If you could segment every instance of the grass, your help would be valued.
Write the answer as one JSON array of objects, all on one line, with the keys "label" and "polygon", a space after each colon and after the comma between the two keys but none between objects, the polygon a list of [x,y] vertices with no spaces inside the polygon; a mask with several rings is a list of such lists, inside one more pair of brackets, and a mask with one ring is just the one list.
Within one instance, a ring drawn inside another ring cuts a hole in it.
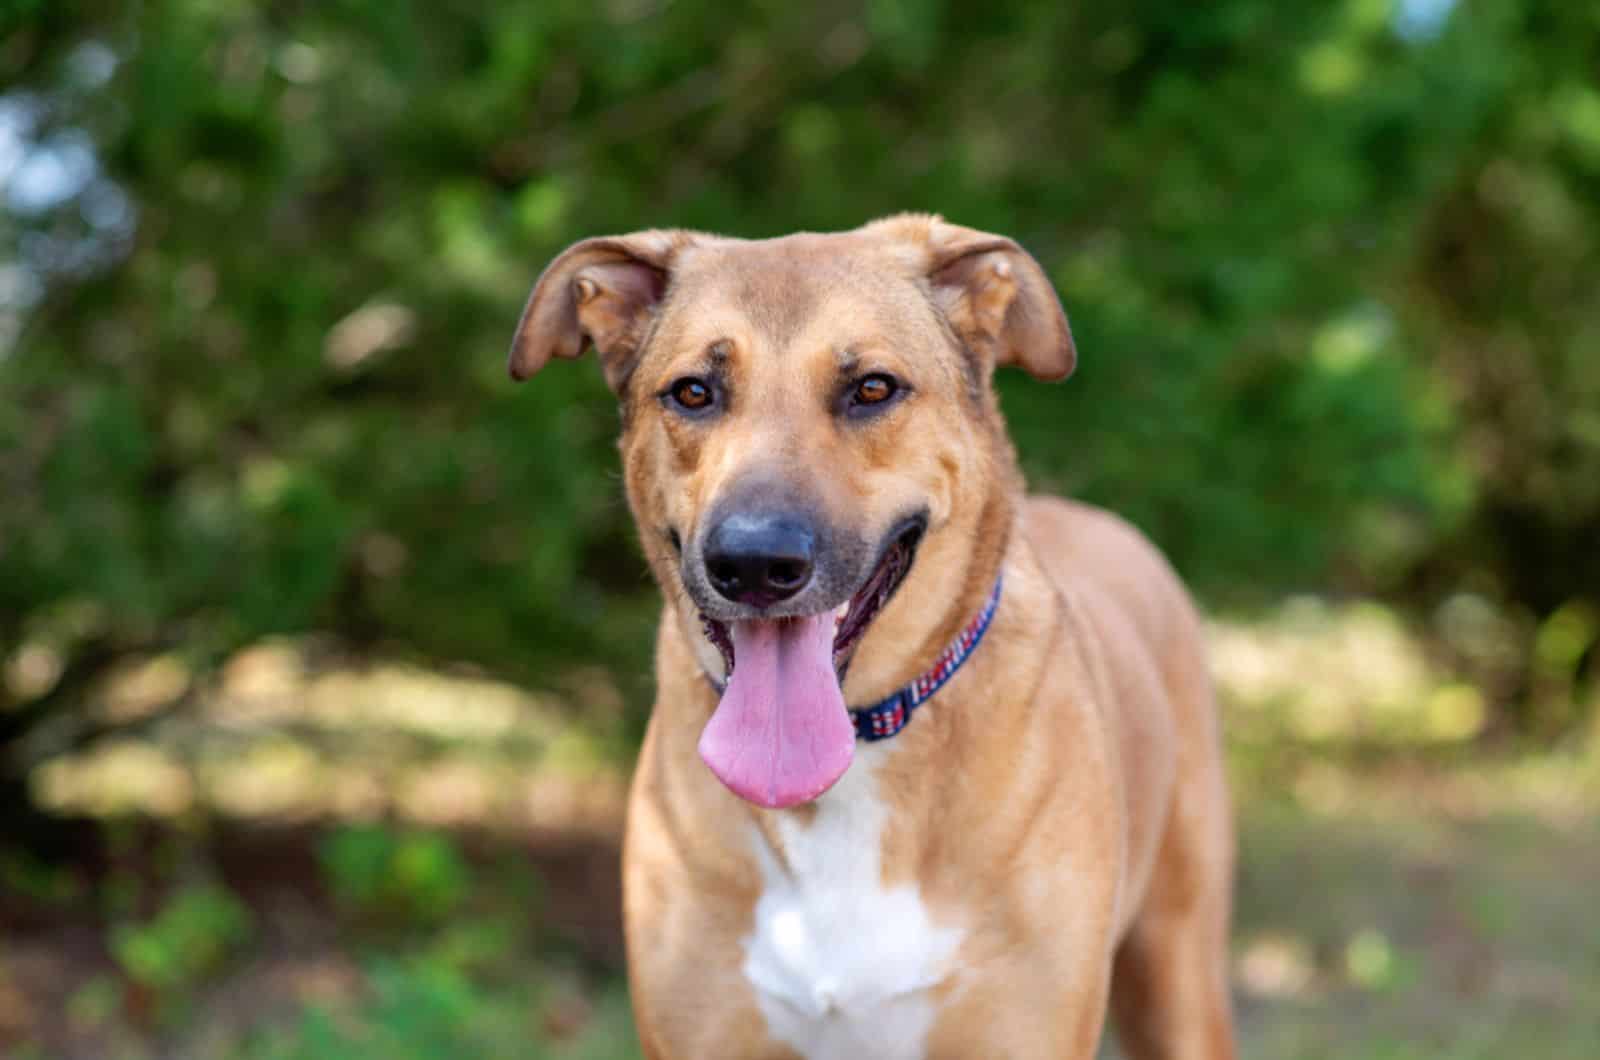
[{"label": "grass", "polygon": [[[1243,1058],[1261,1060],[1558,1060],[1588,1060],[1600,1038],[1600,925],[1592,915],[1593,896],[1600,891],[1600,836],[1592,826],[1558,824],[1525,815],[1463,820],[1442,817],[1421,804],[1413,814],[1357,808],[1331,817],[1286,800],[1250,802],[1241,813],[1242,850],[1234,964]],[[313,1007],[295,1023],[271,1029],[236,1054],[240,1060],[320,1060],[325,1057],[567,1057],[603,1060],[637,1057],[620,979],[601,977],[582,987],[572,978],[543,997],[529,997],[528,982],[549,982],[549,970],[530,966],[507,981],[454,974],[420,960],[376,965],[367,992],[339,1008]]]},{"label": "grass", "polygon": [[[39,778],[44,798],[105,817],[105,851],[84,863],[52,868],[0,853],[0,1053],[23,1060],[166,1057],[217,1060],[637,1058],[621,971],[616,859],[623,761],[615,752],[616,698],[594,674],[576,726],[549,701],[487,682],[387,668],[319,674],[278,645],[236,663],[208,710],[132,742],[53,764]],[[1302,604],[1263,623],[1216,628],[1217,670],[1225,693],[1241,843],[1233,970],[1245,1060],[1455,1060],[1591,1058],[1600,1030],[1600,922],[1591,913],[1600,878],[1600,768],[1583,751],[1487,755],[1475,741],[1482,712],[1430,666],[1394,623],[1369,607],[1342,611]],[[1347,682],[1352,657],[1368,661]]]},{"label": "grass", "polygon": [[[1354,779],[1356,804],[1332,814],[1286,799],[1252,799],[1240,809],[1242,856],[1235,935],[1234,972],[1243,1057],[1261,1060],[1503,1060],[1588,1060],[1600,1035],[1600,926],[1592,915],[1593,895],[1600,892],[1600,835],[1590,822],[1564,823],[1521,813],[1466,819],[1439,814],[1419,792],[1413,811],[1395,812],[1382,783]],[[436,919],[437,887],[424,881],[415,900],[386,895],[378,908],[334,908],[322,943],[293,953],[269,937],[239,949],[225,972],[193,983],[188,1005],[151,1025],[131,1019],[125,995],[102,996],[116,975],[91,977],[68,1002],[69,1036],[82,1050],[33,1056],[214,1057],[229,1060],[422,1060],[429,1057],[618,1059],[637,1058],[620,970],[612,956],[596,960],[556,924],[530,930],[540,884],[480,857],[454,912]],[[257,922],[283,908],[256,894]]]},{"label": "grass", "polygon": [[1327,1058],[1575,1058],[1592,1056],[1600,1034],[1600,1014],[1590,1002],[1600,995],[1600,928],[1589,914],[1600,878],[1600,839],[1592,825],[1565,826],[1523,815],[1459,821],[1420,809],[1411,813],[1350,811],[1331,818],[1288,803],[1248,805],[1242,817],[1243,865],[1239,884],[1235,963],[1246,1057]]}]

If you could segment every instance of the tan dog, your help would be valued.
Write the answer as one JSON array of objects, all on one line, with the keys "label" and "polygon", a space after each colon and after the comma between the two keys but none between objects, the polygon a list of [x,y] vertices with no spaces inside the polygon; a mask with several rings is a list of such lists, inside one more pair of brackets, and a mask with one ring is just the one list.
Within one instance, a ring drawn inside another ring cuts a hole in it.
[{"label": "tan dog", "polygon": [[624,854],[625,912],[633,1002],[646,1056],[656,1060],[760,1058],[1088,1058],[1094,1055],[1110,997],[1127,1052],[1141,1060],[1233,1056],[1226,964],[1233,835],[1197,615],[1174,573],[1139,533],[1106,512],[1049,498],[1026,498],[990,381],[995,365],[1016,364],[1043,379],[1069,375],[1076,355],[1058,299],[1038,264],[1011,240],[908,214],[848,232],[751,242],[682,231],[652,231],[574,244],[538,280],[518,329],[510,367],[519,380],[592,344],[621,403],[624,483],[649,563],[668,599],[657,643],[658,697],[634,782]]}]

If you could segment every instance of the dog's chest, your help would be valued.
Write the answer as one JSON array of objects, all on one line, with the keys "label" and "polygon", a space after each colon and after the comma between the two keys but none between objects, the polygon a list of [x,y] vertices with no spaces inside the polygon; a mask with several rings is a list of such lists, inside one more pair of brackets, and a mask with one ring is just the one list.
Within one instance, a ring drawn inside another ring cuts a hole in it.
[{"label": "dog's chest", "polygon": [[815,817],[806,825],[779,825],[785,863],[780,863],[761,840],[756,841],[764,882],[751,934],[745,939],[744,973],[754,989],[771,1034],[808,1060],[871,1056],[894,1060],[920,1060],[936,1012],[929,990],[945,978],[962,934],[958,928],[934,923],[915,885],[884,886],[880,875],[883,832],[892,824],[872,778],[872,755],[864,752],[841,780],[817,805]]}]

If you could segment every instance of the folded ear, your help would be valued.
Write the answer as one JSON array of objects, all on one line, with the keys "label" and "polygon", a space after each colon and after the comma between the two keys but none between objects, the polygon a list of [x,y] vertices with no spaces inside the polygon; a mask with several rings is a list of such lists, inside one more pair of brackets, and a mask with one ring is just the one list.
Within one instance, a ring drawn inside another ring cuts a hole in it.
[{"label": "folded ear", "polygon": [[530,378],[553,357],[577,358],[591,343],[597,351],[606,380],[613,390],[620,392],[632,370],[648,326],[665,293],[674,255],[695,238],[694,233],[672,230],[650,230],[628,235],[591,238],[570,246],[547,267],[535,285],[517,327],[509,358],[510,376],[519,381]]},{"label": "folded ear", "polygon": [[990,357],[995,365],[1018,365],[1040,380],[1063,380],[1075,369],[1076,353],[1068,322],[1055,290],[1038,262],[1011,239],[947,223],[936,215],[890,219],[905,231],[920,232],[927,246],[926,272],[938,301],[955,331],[971,348]]}]

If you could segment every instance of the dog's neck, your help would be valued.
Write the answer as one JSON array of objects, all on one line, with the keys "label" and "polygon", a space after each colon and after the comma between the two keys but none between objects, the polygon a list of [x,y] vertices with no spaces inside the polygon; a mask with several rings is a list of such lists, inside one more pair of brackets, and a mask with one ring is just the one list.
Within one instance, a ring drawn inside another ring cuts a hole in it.
[{"label": "dog's neck", "polygon": [[982,609],[942,651],[930,668],[892,695],[872,705],[853,708],[851,713],[858,741],[875,742],[894,737],[909,723],[915,709],[930,698],[954,676],[981,643],[1000,603],[1003,579],[998,577]]},{"label": "dog's neck", "polygon": [[1002,448],[994,454],[994,471],[980,493],[970,497],[947,526],[929,534],[904,585],[865,636],[847,675],[844,688],[847,702],[855,706],[875,704],[927,673],[946,649],[983,610],[1001,574],[1010,547],[1021,484],[1013,452],[997,430]]}]

